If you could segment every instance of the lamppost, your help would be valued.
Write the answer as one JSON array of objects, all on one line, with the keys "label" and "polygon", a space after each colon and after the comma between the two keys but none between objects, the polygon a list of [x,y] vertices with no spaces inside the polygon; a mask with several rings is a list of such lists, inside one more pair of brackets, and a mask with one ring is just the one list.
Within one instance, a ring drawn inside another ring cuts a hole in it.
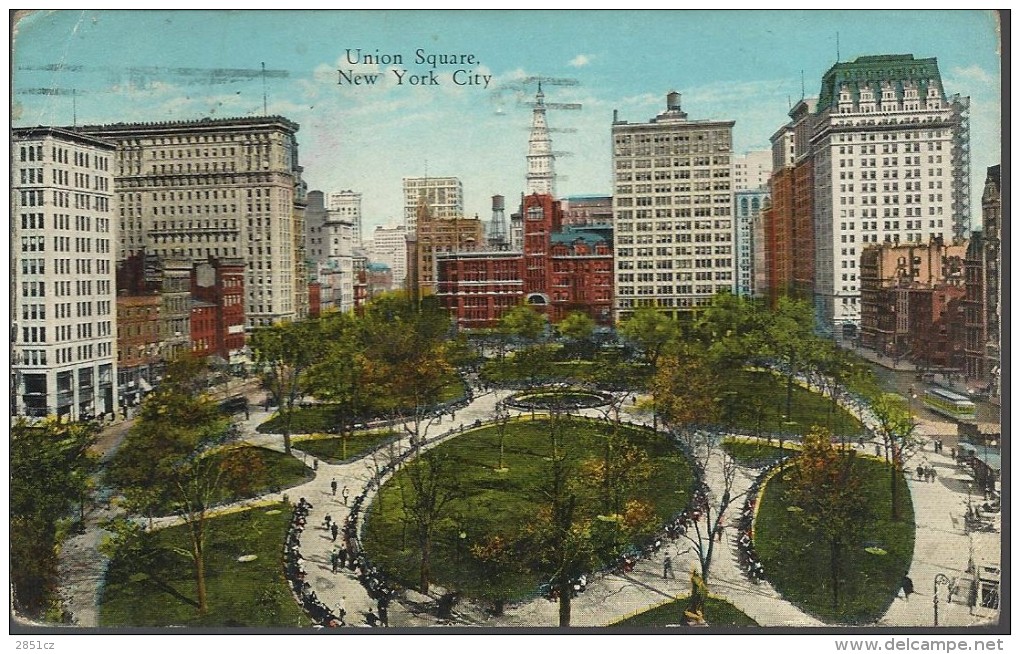
[{"label": "lamppost", "polygon": [[939,627],[938,614],[939,599],[938,595],[939,585],[942,584],[948,586],[947,604],[951,602],[953,591],[955,584],[955,580],[942,573],[937,573],[934,578],[933,606],[934,608],[934,626]]}]

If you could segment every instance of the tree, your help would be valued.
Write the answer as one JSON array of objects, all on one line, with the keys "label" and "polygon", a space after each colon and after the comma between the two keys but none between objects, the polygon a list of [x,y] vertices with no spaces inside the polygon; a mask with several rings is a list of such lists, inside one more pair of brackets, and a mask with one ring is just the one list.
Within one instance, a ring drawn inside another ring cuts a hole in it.
[{"label": "tree", "polygon": [[255,355],[256,362],[268,368],[263,377],[284,415],[284,449],[287,454],[291,454],[291,435],[294,405],[305,389],[304,373],[319,357],[318,321],[297,322],[283,322],[270,326],[256,329],[250,338],[250,345]]},{"label": "tree", "polygon": [[695,344],[678,345],[665,355],[650,385],[657,421],[660,417],[666,427],[679,436],[683,436],[691,425],[708,423],[716,420],[719,414],[718,400],[716,393],[718,382],[716,373],[710,366],[703,352]]},{"label": "tree", "polygon": [[498,437],[499,445],[499,456],[497,465],[495,471],[501,473],[507,472],[509,469],[505,467],[504,462],[505,439],[507,434],[511,417],[509,411],[502,401],[496,405],[494,416],[493,416]]},{"label": "tree", "polygon": [[205,548],[209,508],[218,496],[224,476],[224,463],[211,454],[229,438],[229,421],[219,413],[217,404],[206,395],[192,393],[198,368],[193,361],[182,359],[171,364],[159,388],[145,399],[137,420],[111,463],[109,478],[121,488],[129,501],[148,503],[152,500],[151,489],[161,489],[160,501],[169,504],[174,513],[180,516],[188,529],[190,548],[176,552],[189,558],[193,566],[199,612],[207,611],[205,572]]},{"label": "tree", "polygon": [[906,403],[901,397],[893,393],[881,393],[871,403],[871,410],[877,422],[876,430],[884,444],[886,459],[890,464],[891,518],[895,521],[902,520],[899,504],[899,496],[904,472],[905,462],[923,442],[915,433],[916,423]]},{"label": "tree", "polygon": [[14,607],[19,614],[42,618],[55,600],[57,569],[58,524],[70,518],[73,508],[78,506],[96,468],[96,458],[88,451],[97,440],[100,429],[96,422],[65,423],[51,418],[32,426],[19,417],[10,428],[10,508],[11,582]]},{"label": "tree", "polygon": [[357,319],[350,314],[336,314],[322,324],[322,347],[318,361],[312,364],[306,372],[306,380],[311,394],[317,399],[337,405],[336,431],[341,441],[341,459],[347,459],[347,444],[354,431],[354,426],[372,407],[372,394],[368,377],[369,363],[364,353],[364,347],[359,337]]},{"label": "tree", "polygon": [[806,301],[794,300],[786,296],[781,296],[766,331],[769,352],[780,362],[787,379],[786,420],[792,415],[792,400],[794,380],[802,368],[809,369],[819,346],[819,340],[812,330],[814,319],[812,308]]},{"label": "tree", "polygon": [[864,492],[862,479],[856,468],[856,451],[852,448],[837,448],[831,441],[830,432],[817,428],[805,436],[801,453],[790,466],[790,484],[787,489],[786,498],[805,531],[805,538],[819,538],[827,545],[833,608],[837,608],[840,600],[840,581],[844,574],[842,563],[846,549],[859,545],[869,512],[867,496]]},{"label": "tree", "polygon": [[635,344],[641,351],[653,374],[658,370],[659,358],[668,343],[679,335],[679,326],[675,321],[654,308],[645,307],[638,309],[625,321],[619,327],[619,332],[622,336]]},{"label": "tree", "polygon": [[404,514],[409,523],[413,526],[420,553],[419,580],[419,591],[423,594],[428,595],[431,579],[431,559],[433,538],[437,524],[445,516],[449,504],[463,495],[457,483],[454,468],[455,462],[448,457],[432,449],[421,453],[404,468],[409,482],[409,493],[402,493]]},{"label": "tree", "polygon": [[721,291],[713,297],[710,305],[699,315],[694,328],[695,335],[706,348],[707,355],[717,369],[724,374],[741,370],[748,361],[757,357],[765,350],[765,335],[770,315],[756,300]]},{"label": "tree", "polygon": [[543,492],[547,503],[538,510],[535,521],[528,526],[529,536],[533,543],[531,550],[537,552],[542,562],[554,571],[549,582],[558,595],[559,607],[559,626],[564,627],[571,625],[571,603],[574,580],[589,569],[595,559],[591,536],[591,521],[578,506],[578,494],[571,486],[572,471],[563,442],[564,417],[554,410],[549,416],[550,452],[550,470]]},{"label": "tree", "polygon": [[479,542],[471,544],[469,551],[475,563],[482,570],[479,592],[482,597],[493,603],[495,616],[503,615],[505,604],[512,594],[516,579],[527,571],[528,554],[525,543],[520,539],[504,534],[488,534]]},{"label": "tree", "polygon": [[509,335],[515,336],[530,342],[537,341],[544,331],[546,323],[546,318],[528,306],[520,305],[505,313],[500,322],[500,330]]},{"label": "tree", "polygon": [[557,330],[561,336],[569,341],[569,346],[575,356],[590,356],[593,348],[593,343],[592,339],[596,325],[595,321],[585,313],[579,312],[571,312],[556,325]]}]

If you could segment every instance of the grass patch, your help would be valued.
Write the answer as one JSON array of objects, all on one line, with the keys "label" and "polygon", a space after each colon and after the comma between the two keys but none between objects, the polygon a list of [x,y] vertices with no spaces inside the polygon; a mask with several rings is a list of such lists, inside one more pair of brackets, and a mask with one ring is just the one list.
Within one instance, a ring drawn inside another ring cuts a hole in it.
[{"label": "grass patch", "polygon": [[754,432],[776,432],[785,431],[804,435],[814,426],[826,427],[832,434],[857,435],[863,428],[859,421],[845,410],[834,406],[829,399],[797,385],[793,387],[791,407],[792,415],[790,419],[794,424],[785,424],[786,398],[787,391],[785,378],[761,370],[741,370],[730,377],[723,388],[720,402],[721,422]]},{"label": "grass patch", "polygon": [[[294,407],[292,420],[291,434],[335,433],[338,422],[338,405],[334,404],[324,403],[307,406]],[[460,378],[454,378],[445,386],[441,389],[438,400],[440,404],[456,400],[464,396],[467,390]],[[285,411],[278,411],[275,415],[257,427],[258,433],[283,433],[286,425]],[[364,422],[384,417],[379,414],[359,417],[358,422]]]},{"label": "grass patch", "polygon": [[[498,433],[494,425],[471,430],[438,447],[435,452],[452,457],[455,480],[464,490],[464,498],[450,504],[435,529],[431,558],[433,582],[475,597],[491,598],[493,573],[472,555],[472,547],[482,545],[497,535],[510,542],[520,539],[542,509],[550,505],[545,490],[550,482],[551,460],[550,423],[547,419],[511,421],[505,441],[504,467],[509,470],[497,472],[499,457]],[[405,468],[386,483],[367,513],[363,541],[371,559],[399,582],[410,587],[418,587],[420,550],[411,524],[405,524],[401,488],[407,496],[412,488]],[[627,440],[647,454],[650,474],[630,488],[627,499],[640,498],[647,501],[651,511],[647,529],[632,539],[649,538],[663,523],[687,505],[694,476],[685,456],[663,437],[650,431],[622,426]],[[606,494],[581,471],[582,462],[603,459],[606,435],[612,426],[602,421],[564,419],[562,448],[571,469],[570,488],[577,496],[577,512],[587,516],[609,513],[605,504]],[[553,567],[535,559],[536,552],[523,547],[512,556],[523,569],[515,569],[500,580],[505,599],[513,601],[533,596],[539,584],[551,578]],[[592,519],[593,529],[615,528],[615,524]],[[614,551],[606,549],[604,564],[613,558]]]},{"label": "grass patch", "polygon": [[[795,513],[788,511],[785,499],[787,482],[777,474],[767,483],[755,523],[755,545],[770,582],[789,601],[825,621],[833,623],[867,624],[876,621],[887,611],[909,569],[914,547],[914,518],[908,485],[903,481],[899,491],[901,522],[890,521],[891,505],[890,468],[884,461],[866,457],[857,457],[855,467],[864,480],[863,489],[871,509],[867,526],[859,533],[858,545],[849,549],[844,555],[840,605],[833,608],[827,545],[821,538],[805,530]],[[873,554],[864,550],[869,547],[880,547],[887,554]]]},{"label": "grass patch", "polygon": [[374,449],[387,440],[396,437],[398,433],[391,431],[370,431],[366,432],[356,432],[347,439],[345,457],[343,440],[337,437],[321,438],[312,438],[294,441],[294,448],[308,453],[331,464],[335,464],[356,458]]},{"label": "grass patch", "polygon": [[[689,597],[682,597],[612,624],[609,627],[661,627],[682,624],[683,612],[687,605]],[[757,626],[758,623],[727,601],[709,596],[705,601],[704,616],[709,626]]]},{"label": "grass patch", "polygon": [[784,448],[781,450],[776,439],[771,440],[776,445],[769,445],[764,438],[760,441],[756,440],[744,440],[728,438],[722,441],[722,449],[728,454],[735,459],[738,464],[750,467],[764,467],[779,460],[783,456],[789,456],[794,450],[789,444],[784,444]]},{"label": "grass patch", "polygon": [[[148,556],[142,561],[117,555],[110,563],[99,608],[99,625],[103,627],[157,627],[174,625],[193,626],[308,626],[309,622],[290,594],[283,575],[282,548],[291,515],[290,506],[277,504],[210,519],[207,526],[206,573],[208,612],[201,616],[197,610],[196,587],[190,559],[175,552],[179,548],[187,549],[190,545],[186,526],[163,529],[151,534]],[[241,563],[236,558],[248,554],[257,555],[255,560]],[[271,516],[269,510],[280,511]]]}]

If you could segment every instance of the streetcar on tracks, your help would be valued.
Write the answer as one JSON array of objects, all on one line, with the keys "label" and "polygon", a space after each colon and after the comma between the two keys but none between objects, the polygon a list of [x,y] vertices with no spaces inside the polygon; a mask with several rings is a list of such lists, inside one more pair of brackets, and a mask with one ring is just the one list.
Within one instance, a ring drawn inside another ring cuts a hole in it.
[{"label": "streetcar on tracks", "polygon": [[976,408],[974,403],[965,396],[940,388],[930,388],[925,391],[923,403],[926,407],[936,413],[957,421],[976,421]]}]

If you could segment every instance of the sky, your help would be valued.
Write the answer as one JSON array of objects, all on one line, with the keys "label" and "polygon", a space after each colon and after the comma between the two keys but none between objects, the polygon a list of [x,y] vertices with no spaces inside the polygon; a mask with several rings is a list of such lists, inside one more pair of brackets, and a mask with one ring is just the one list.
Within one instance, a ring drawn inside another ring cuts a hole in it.
[{"label": "sky", "polygon": [[[466,215],[491,218],[491,195],[506,195],[509,213],[525,188],[525,166],[536,78],[545,78],[546,103],[581,105],[581,109],[549,109],[548,122],[554,131],[558,196],[612,194],[610,134],[614,109],[627,122],[646,122],[664,109],[666,93],[677,90],[690,119],[733,120],[735,152],[770,148],[769,137],[787,121],[791,101],[818,95],[822,76],[837,60],[849,61],[861,55],[900,54],[937,58],[946,92],[971,97],[972,225],[980,225],[980,198],[987,167],[1001,161],[1001,69],[997,15],[990,11],[882,10],[516,11],[426,10],[284,11],[258,10],[168,11],[62,10],[32,13],[16,23],[12,51],[12,123],[17,126],[178,120],[280,114],[298,123],[299,158],[310,190],[362,192],[364,232],[402,222],[402,177],[459,177],[464,185]],[[380,55],[381,63],[367,62],[365,55]]]}]

